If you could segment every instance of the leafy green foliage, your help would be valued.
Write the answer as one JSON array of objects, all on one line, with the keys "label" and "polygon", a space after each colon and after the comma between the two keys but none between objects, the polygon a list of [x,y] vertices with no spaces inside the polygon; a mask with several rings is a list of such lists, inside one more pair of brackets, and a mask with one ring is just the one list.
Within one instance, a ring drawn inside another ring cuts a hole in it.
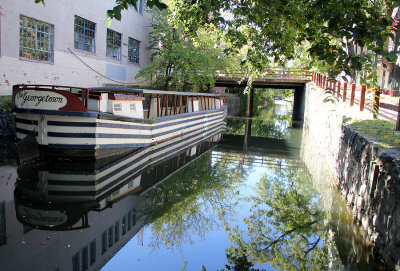
[{"label": "leafy green foliage", "polygon": [[295,58],[300,54],[304,54],[304,50],[297,51],[300,44],[305,47],[311,60],[310,65],[316,62],[323,63],[328,69],[331,75],[336,75],[342,71],[351,75],[354,71],[360,71],[366,68],[365,63],[368,59],[369,54],[355,54],[354,49],[357,47],[366,49],[370,52],[381,55],[390,61],[395,58],[394,54],[386,51],[385,43],[391,34],[391,18],[385,14],[391,10],[388,6],[392,7],[398,5],[398,1],[377,1],[329,0],[309,1],[305,0],[273,1],[231,0],[227,1],[217,0],[199,0],[194,2],[187,0],[176,0],[174,6],[176,20],[183,22],[189,31],[195,32],[201,26],[208,24],[214,25],[226,33],[227,38],[232,46],[231,50],[237,50],[245,45],[250,48],[247,54],[247,59],[255,68],[260,70],[271,57],[276,62],[283,64],[287,61]]},{"label": "leafy green foliage", "polygon": [[250,268],[255,265],[249,261],[247,255],[246,256],[246,251],[247,250],[243,249],[240,250],[236,248],[231,251],[229,251],[226,255],[228,262],[229,263],[225,265],[225,270],[244,271],[259,271],[259,269],[256,269]]},{"label": "leafy green foliage", "polygon": [[324,95],[323,103],[327,103],[330,102],[334,104],[338,103],[339,101],[339,99],[335,96],[335,92],[334,89],[330,88],[326,88]]},{"label": "leafy green foliage", "polygon": [[[291,125],[291,115],[283,116],[277,116],[274,111],[274,105],[270,101],[267,106],[263,105],[265,104],[255,105],[253,109],[253,117],[251,121],[251,136],[270,138],[281,139],[287,138],[289,135],[289,129],[288,129]],[[226,134],[243,135],[245,134],[245,126],[246,120],[243,118],[228,118],[228,124]]]},{"label": "leafy green foliage", "polygon": [[[137,4],[138,0],[117,0],[115,1],[115,5],[112,10],[107,10],[107,15],[110,19],[114,19],[121,20],[121,11],[129,8],[129,5],[133,6],[137,11]],[[160,10],[166,9],[167,5],[159,0],[146,0],[146,5],[150,8],[156,7]]]},{"label": "leafy green foliage", "polygon": [[0,96],[0,109],[11,110],[12,106],[12,97],[11,95],[7,95],[5,96]]},{"label": "leafy green foliage", "polygon": [[137,75],[138,78],[142,77],[148,80],[153,80],[157,86],[166,89],[170,87],[177,89],[191,89],[196,91],[209,89],[214,84],[214,80],[218,70],[223,70],[227,66],[223,52],[223,47],[219,42],[219,37],[218,33],[211,29],[202,29],[198,31],[196,37],[188,37],[183,27],[178,25],[174,25],[170,19],[170,13],[168,9],[162,12],[152,11],[153,16],[152,31],[150,34],[150,45],[148,49],[153,50],[152,62],[144,67]]}]

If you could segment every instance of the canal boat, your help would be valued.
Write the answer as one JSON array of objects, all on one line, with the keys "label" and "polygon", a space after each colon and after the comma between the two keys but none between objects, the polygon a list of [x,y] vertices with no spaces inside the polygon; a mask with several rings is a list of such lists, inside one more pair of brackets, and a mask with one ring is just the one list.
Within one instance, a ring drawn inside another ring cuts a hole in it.
[{"label": "canal boat", "polygon": [[101,211],[112,206],[117,202],[133,194],[140,195],[165,180],[170,176],[178,172],[188,164],[199,157],[213,149],[222,138],[221,127],[209,132],[205,140],[201,134],[191,134],[183,136],[169,142],[165,142],[146,148],[142,148],[114,161],[98,166],[96,161],[79,162],[58,160],[42,163],[25,165],[18,168],[18,178],[14,192],[15,198],[15,209],[18,220],[25,225],[39,229],[48,230],[74,230],[89,227],[88,216],[89,211]]},{"label": "canal boat", "polygon": [[[45,156],[54,157],[67,157],[77,159],[101,159],[116,155],[122,156],[137,149],[151,146],[198,131],[204,134],[225,122],[227,107],[224,102],[224,97],[219,94],[165,91],[111,87],[86,88],[48,85],[14,85],[13,90],[13,105],[15,116],[17,136],[19,140],[23,140],[30,135],[38,144],[38,151]],[[32,144],[28,143],[28,149],[32,149]]]}]

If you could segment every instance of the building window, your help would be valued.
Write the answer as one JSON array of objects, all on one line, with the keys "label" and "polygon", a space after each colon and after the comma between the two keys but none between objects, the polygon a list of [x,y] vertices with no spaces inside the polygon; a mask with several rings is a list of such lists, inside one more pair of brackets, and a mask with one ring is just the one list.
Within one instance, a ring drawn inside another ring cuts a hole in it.
[{"label": "building window", "polygon": [[[134,112],[135,110],[136,112],[136,105],[134,104],[130,104],[130,111]],[[129,188],[129,183],[128,186]]]},{"label": "building window", "polygon": [[114,232],[115,242],[119,241],[119,221],[117,221],[114,226]]},{"label": "building window", "polygon": [[75,271],[80,271],[80,253],[78,252],[74,254],[72,258],[72,270]]},{"label": "building window", "polygon": [[53,48],[53,25],[40,21],[27,17],[20,15],[20,37],[19,52],[19,56],[24,58],[42,61],[53,62],[54,51]]},{"label": "building window", "polygon": [[75,15],[74,32],[74,48],[80,50],[95,53],[95,23]]},{"label": "building window", "polygon": [[133,208],[132,210],[132,225],[134,226],[136,223],[136,212]]},{"label": "building window", "polygon": [[96,260],[96,240],[93,240],[90,244],[90,265],[92,265]]},{"label": "building window", "polygon": [[138,0],[137,2],[138,8],[138,12],[141,14],[143,14],[143,0]]},{"label": "building window", "polygon": [[5,202],[3,201],[1,202],[0,203],[0,246],[6,244],[7,239],[6,236],[6,225],[5,208]]},{"label": "building window", "polygon": [[107,230],[103,232],[102,235],[102,254],[104,254],[107,250]]},{"label": "building window", "polygon": [[127,215],[123,216],[122,221],[122,235],[123,237],[126,233],[127,223],[127,216],[125,216]]},{"label": "building window", "polygon": [[81,255],[82,271],[88,270],[88,246],[85,246],[81,251]]},{"label": "building window", "polygon": [[114,239],[113,238],[113,226],[111,226],[108,230],[108,247],[111,247],[113,244]]},{"label": "building window", "polygon": [[114,112],[121,112],[122,110],[122,105],[119,103],[115,103],[114,102],[113,107]]},{"label": "building window", "polygon": [[129,211],[128,214],[128,219],[127,217],[128,225],[127,230],[129,231],[131,228],[132,224],[131,221],[132,223],[131,216],[131,211]]},{"label": "building window", "polygon": [[140,42],[134,39],[129,37],[128,44],[128,60],[129,62],[139,64],[139,54]]},{"label": "building window", "polygon": [[121,58],[121,34],[117,32],[110,29],[107,29],[107,39],[106,44],[107,42],[106,52],[106,56],[120,60]]}]

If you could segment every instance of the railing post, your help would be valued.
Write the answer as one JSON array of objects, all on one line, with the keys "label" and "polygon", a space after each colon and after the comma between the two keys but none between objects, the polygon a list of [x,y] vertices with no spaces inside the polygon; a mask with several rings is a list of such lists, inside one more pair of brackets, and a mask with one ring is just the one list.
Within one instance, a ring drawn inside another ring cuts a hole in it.
[{"label": "railing post", "polygon": [[363,111],[364,110],[365,102],[366,86],[367,85],[362,85],[361,91],[360,104],[360,111]]},{"label": "railing post", "polygon": [[165,97],[166,103],[166,111],[165,116],[168,116],[169,114],[168,110],[169,110],[168,106],[169,107],[168,101],[169,97],[168,99],[168,94],[164,95],[167,97]]},{"label": "railing post", "polygon": [[398,112],[397,116],[396,129],[398,131],[400,131],[400,97],[399,100],[399,106],[397,108]]},{"label": "railing post", "polygon": [[339,80],[337,83],[337,98],[340,98],[340,95],[341,83]]},{"label": "railing post", "polygon": [[373,112],[373,118],[376,119],[378,118],[380,97],[380,87],[376,87],[375,89],[373,103],[373,109],[372,114]]},{"label": "railing post", "polygon": [[158,93],[156,96],[157,102],[157,117],[161,116],[160,115],[160,111],[159,113],[160,109],[160,101]]},{"label": "railing post", "polygon": [[150,114],[152,102],[152,95],[150,95],[149,106],[148,114],[147,118],[149,119],[150,118]]},{"label": "railing post", "polygon": [[355,94],[356,85],[354,84],[352,84],[351,94],[350,101],[350,106],[354,106]]},{"label": "railing post", "polygon": [[348,83],[344,82],[343,87],[343,102],[345,102],[347,97],[346,98],[347,92],[347,84]]},{"label": "railing post", "polygon": [[337,82],[335,81],[333,82],[332,83],[331,87],[334,93],[336,92],[336,86]]}]

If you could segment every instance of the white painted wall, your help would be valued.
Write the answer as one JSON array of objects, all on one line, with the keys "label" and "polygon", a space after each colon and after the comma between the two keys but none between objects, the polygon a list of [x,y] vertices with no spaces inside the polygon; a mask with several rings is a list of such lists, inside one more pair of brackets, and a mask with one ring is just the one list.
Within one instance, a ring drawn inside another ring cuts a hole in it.
[{"label": "white painted wall", "polygon": [[[150,54],[146,49],[148,41],[149,24],[150,16],[147,12],[140,14],[133,8],[122,12],[122,21],[113,20],[109,28],[122,34],[122,60],[116,60],[106,57],[106,36],[108,24],[106,20],[106,10],[112,8],[115,0],[67,0],[45,1],[45,7],[41,4],[35,4],[33,0],[1,0],[0,5],[0,95],[11,95],[13,84],[50,84],[85,87],[102,86],[106,84],[116,84],[120,83],[133,84],[141,84],[133,78],[143,66],[148,63]],[[24,59],[19,57],[19,23],[20,15],[22,15],[54,25],[54,63],[48,63]],[[96,23],[96,53],[90,53],[74,49],[74,15],[76,15]],[[128,36],[140,41],[140,64],[132,64],[128,62]],[[106,79],[106,65],[112,65],[126,70],[124,80],[114,78]],[[81,62],[78,58],[84,61],[87,65]]]},{"label": "white painted wall", "polygon": [[[134,101],[114,100],[109,100],[111,101],[107,104],[109,105],[108,112],[109,112],[115,115],[126,116],[126,117],[137,118],[143,119],[144,118],[142,101]],[[116,104],[120,104],[121,106],[121,111],[115,111],[114,105]],[[132,111],[131,108],[131,104],[133,104],[136,110]]]}]

